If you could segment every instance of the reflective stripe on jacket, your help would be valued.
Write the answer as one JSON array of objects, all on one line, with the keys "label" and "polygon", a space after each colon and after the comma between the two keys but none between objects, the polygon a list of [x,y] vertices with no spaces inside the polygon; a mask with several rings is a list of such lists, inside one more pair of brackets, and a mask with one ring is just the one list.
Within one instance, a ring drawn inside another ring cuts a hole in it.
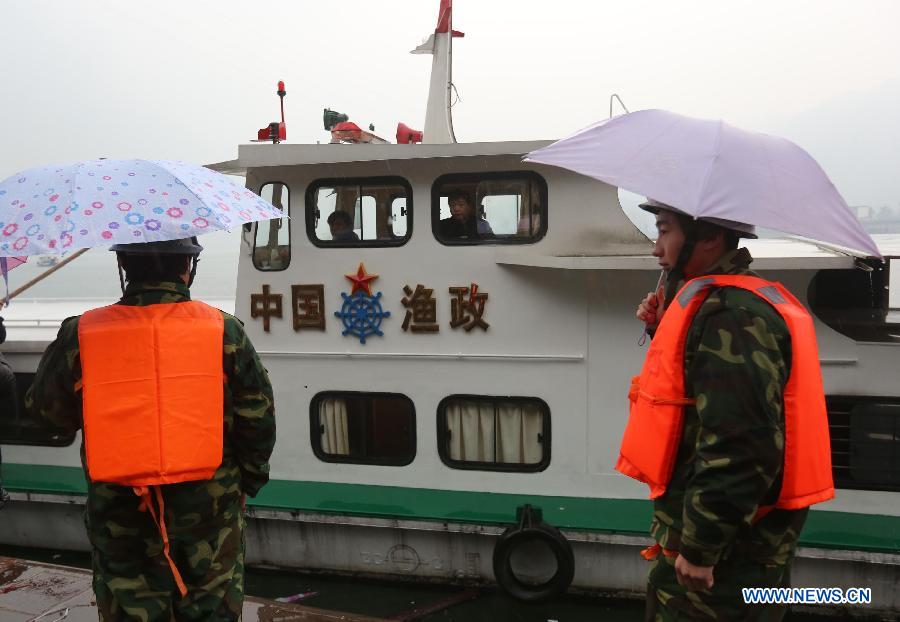
[{"label": "reflective stripe on jacket", "polygon": [[691,280],[683,287],[665,313],[647,354],[641,374],[633,379],[629,393],[630,413],[615,470],[649,484],[651,500],[663,495],[671,478],[684,426],[683,408],[695,402],[686,396],[684,358],[687,335],[694,317],[713,287],[734,287],[744,289],[761,297],[782,316],[791,335],[792,351],[791,369],[784,391],[785,447],[781,490],[775,507],[783,509],[800,509],[834,497],[828,422],[813,321],[803,305],[781,284],[746,275],[712,275]]},{"label": "reflective stripe on jacket", "polygon": [[113,305],[89,311],[82,316],[77,327],[82,369],[82,391],[85,445],[88,474],[91,480],[138,487],[210,479],[222,462],[224,392],[222,362],[224,321],[220,311],[201,302],[191,301],[175,304],[157,304],[146,306]]}]

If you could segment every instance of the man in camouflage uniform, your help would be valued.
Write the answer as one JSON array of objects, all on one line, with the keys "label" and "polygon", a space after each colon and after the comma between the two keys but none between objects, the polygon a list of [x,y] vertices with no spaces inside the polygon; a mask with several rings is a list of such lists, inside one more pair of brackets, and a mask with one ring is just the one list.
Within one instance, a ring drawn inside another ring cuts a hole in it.
[{"label": "man in camouflage uniform", "polygon": [[[651,534],[662,550],[652,562],[648,577],[647,620],[653,622],[676,620],[781,620],[787,609],[782,606],[744,605],[741,587],[788,587],[790,565],[808,510],[773,510],[756,521],[758,507],[775,503],[780,491],[785,439],[783,393],[791,363],[790,331],[777,311],[755,294],[739,288],[725,287],[713,290],[701,306],[690,327],[685,348],[685,389],[697,405],[684,407],[684,426],[672,476],[665,493],[655,500]],[[755,275],[749,268],[752,258],[746,248],[737,249],[739,231],[692,219],[652,201],[641,206],[657,214],[658,239],[653,253],[666,271],[675,269],[689,229],[695,247],[681,260],[685,280],[705,275]],[[638,307],[637,318],[655,327],[662,314],[655,293],[647,296]]]},{"label": "man in camouflage uniform", "polygon": [[[224,442],[222,463],[210,480],[161,485],[165,508],[164,518],[169,537],[172,557],[189,591],[182,599],[165,556],[160,531],[148,512],[139,510],[139,499],[130,487],[89,481],[85,520],[93,551],[93,584],[101,621],[135,620],[168,622],[174,620],[231,621],[241,619],[244,571],[243,511],[246,495],[253,497],[268,480],[269,460],[275,442],[275,426],[272,389],[267,375],[239,320],[224,312],[222,363],[227,382],[224,391]],[[114,246],[128,281],[118,305],[176,304],[190,300],[189,288],[201,247],[193,240]],[[82,428],[81,369],[78,333],[79,316],[64,320],[56,340],[47,349],[25,401],[31,411],[68,430]],[[86,464],[83,443],[81,460]]]},{"label": "man in camouflage uniform", "polygon": [[[16,382],[14,373],[5,358],[2,352],[0,352],[0,404],[6,412],[0,416],[8,416],[13,415],[16,411],[17,406],[16,399]],[[0,454],[0,508],[1,510],[9,499],[9,495],[3,487],[2,470],[2,454]],[[6,339],[6,329],[3,323],[3,318],[0,316],[0,344],[4,343]]]}]

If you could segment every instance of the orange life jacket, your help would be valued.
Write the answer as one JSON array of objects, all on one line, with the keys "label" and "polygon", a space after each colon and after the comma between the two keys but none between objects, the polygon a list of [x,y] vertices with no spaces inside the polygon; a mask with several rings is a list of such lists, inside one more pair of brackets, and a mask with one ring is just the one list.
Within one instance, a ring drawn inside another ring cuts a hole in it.
[{"label": "orange life jacket", "polygon": [[79,321],[78,332],[82,372],[84,431],[88,474],[91,480],[131,486],[144,486],[210,479],[221,463],[223,444],[223,405],[224,395],[222,353],[224,324],[221,312],[201,302],[187,302],[142,306],[113,305],[86,312]]},{"label": "orange life jacket", "polygon": [[203,303],[192,301],[144,306],[113,305],[85,312],[78,322],[78,336],[82,374],[83,431],[89,480],[131,486],[141,499],[140,510],[149,511],[161,532],[166,556],[182,596],[187,590],[169,554],[169,543],[164,521],[163,495],[157,485],[210,479],[221,464],[223,451],[223,412],[224,392],[222,358],[224,323],[221,312]]},{"label": "orange life jacket", "polygon": [[[687,335],[693,319],[712,288],[733,287],[744,289],[761,297],[773,307],[785,321],[791,335],[792,357],[790,373],[784,391],[785,442],[781,492],[774,507],[784,509],[800,509],[834,497],[828,422],[813,321],[803,305],[780,284],[745,275],[718,275],[692,279],[682,289],[666,311],[653,339],[640,375],[634,378],[629,394],[630,412],[615,470],[649,484],[651,500],[664,493],[671,478],[684,427],[683,408],[696,402],[686,396],[684,362]],[[762,508],[758,518],[772,508]]]}]

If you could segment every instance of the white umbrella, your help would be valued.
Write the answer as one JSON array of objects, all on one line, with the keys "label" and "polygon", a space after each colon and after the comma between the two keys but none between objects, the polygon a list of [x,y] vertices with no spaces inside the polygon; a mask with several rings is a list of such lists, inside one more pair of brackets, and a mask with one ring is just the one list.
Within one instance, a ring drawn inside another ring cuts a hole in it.
[{"label": "white umbrella", "polygon": [[661,110],[644,110],[618,116],[591,126],[526,156],[526,161],[563,167],[673,206],[690,215],[739,222],[797,235],[839,246],[863,255],[881,257],[879,250],[820,166],[806,151],[786,139],[739,129],[720,121],[700,120]]}]

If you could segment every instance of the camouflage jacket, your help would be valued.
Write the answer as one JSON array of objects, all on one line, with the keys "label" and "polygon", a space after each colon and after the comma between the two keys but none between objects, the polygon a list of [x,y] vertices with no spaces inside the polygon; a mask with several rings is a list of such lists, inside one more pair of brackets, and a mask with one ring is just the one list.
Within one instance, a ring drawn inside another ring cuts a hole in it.
[{"label": "camouflage jacket", "polygon": [[16,382],[14,373],[1,351],[0,354],[0,403],[4,403],[4,400],[11,399],[15,396]]},{"label": "camouflage jacket", "polygon": [[[790,559],[808,511],[774,510],[757,522],[752,521],[759,506],[775,502],[780,490],[784,442],[783,392],[791,365],[791,336],[785,323],[777,311],[756,294],[738,288],[724,287],[712,291],[699,309],[688,332],[685,353],[685,379],[688,396],[696,399],[696,407],[685,407],[684,428],[671,481],[665,494],[655,501],[651,534],[664,548],[677,550],[691,563],[709,567],[732,555],[749,557],[766,564],[785,564]],[[725,254],[706,274],[754,274],[748,267],[753,258],[745,248]]]},{"label": "camouflage jacket", "polygon": [[[272,389],[266,370],[262,365],[239,320],[224,312],[223,368],[228,380],[225,391],[224,410],[224,443],[222,464],[210,481],[166,486],[167,494],[178,494],[184,497],[184,506],[189,506],[192,497],[197,504],[209,504],[209,498],[228,495],[229,499],[238,498],[242,492],[254,497],[269,478],[269,459],[275,443],[275,424]],[[55,340],[47,349],[41,361],[32,386],[26,396],[26,406],[31,414],[45,419],[69,432],[73,432],[82,426],[82,400],[75,388],[81,379],[78,336],[78,316],[64,321]],[[183,302],[190,299],[188,288],[181,283],[130,283],[118,304],[139,306]],[[89,483],[89,510],[93,500],[111,500],[122,494],[135,497],[128,488],[101,483]],[[82,443],[82,459],[84,463],[84,447]]]}]

